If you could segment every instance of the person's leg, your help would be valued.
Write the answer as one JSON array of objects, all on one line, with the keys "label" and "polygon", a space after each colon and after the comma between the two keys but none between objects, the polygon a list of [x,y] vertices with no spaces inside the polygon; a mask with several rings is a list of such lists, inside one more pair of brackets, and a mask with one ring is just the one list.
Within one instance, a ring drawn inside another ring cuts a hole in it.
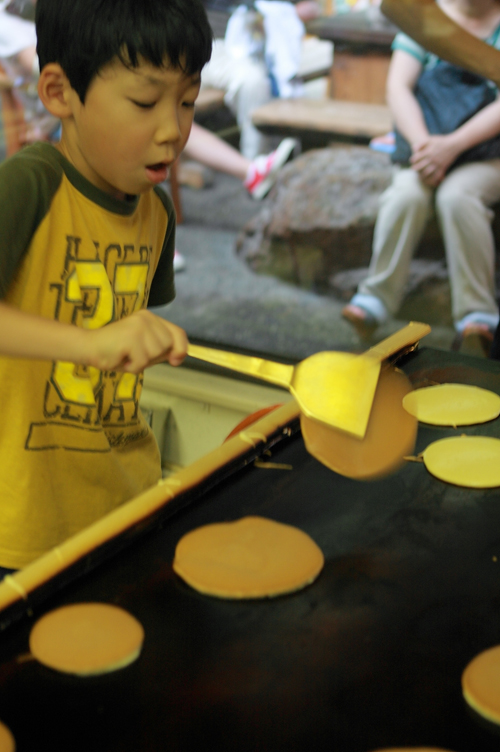
[{"label": "person's leg", "polygon": [[416,172],[406,168],[396,168],[391,186],[382,194],[374,232],[372,255],[367,278],[360,284],[357,293],[343,311],[343,316],[356,326],[361,333],[368,333],[385,320],[389,314],[395,314],[401,305],[412,256],[422,236],[428,219],[433,191],[421,182]]},{"label": "person's leg", "polygon": [[235,149],[213,133],[193,122],[192,129],[184,151],[185,155],[211,168],[234,176],[240,179],[252,197],[256,199],[261,199],[265,197],[278,177],[279,170],[290,158],[297,143],[294,139],[284,139],[276,150],[266,155],[261,155],[250,161]]},{"label": "person's leg", "polygon": [[484,323],[493,332],[498,322],[498,308],[495,295],[495,247],[491,224],[493,213],[490,207],[500,200],[500,159],[463,165],[450,172],[436,192],[436,210],[443,234],[450,280],[452,300],[452,313],[456,328],[460,332],[469,323]]},{"label": "person's leg", "polygon": [[214,87],[225,91],[225,103],[235,115],[241,132],[240,151],[249,160],[254,159],[257,155],[269,152],[273,147],[273,140],[259,132],[252,123],[251,116],[254,109],[270,101],[271,97],[271,86],[265,63],[248,58],[236,60],[226,53],[224,39],[215,39],[211,59],[202,72],[202,87]]},{"label": "person's leg", "polygon": [[194,122],[191,132],[183,153],[189,158],[197,161],[213,169],[235,176],[242,181],[246,179],[251,162],[233,147],[210,131]]},{"label": "person's leg", "polygon": [[227,54],[225,48],[225,44],[223,39],[215,39],[213,45],[211,59],[204,67],[201,74],[201,88],[214,88],[226,91],[230,85],[231,79],[231,59]]},{"label": "person's leg", "polygon": [[274,141],[273,139],[261,133],[252,123],[252,115],[253,111],[271,100],[271,85],[265,65],[257,61],[247,59],[234,65],[230,84],[227,90],[225,101],[235,114],[240,130],[240,151],[247,159],[253,159],[260,154],[266,153],[272,150]]}]

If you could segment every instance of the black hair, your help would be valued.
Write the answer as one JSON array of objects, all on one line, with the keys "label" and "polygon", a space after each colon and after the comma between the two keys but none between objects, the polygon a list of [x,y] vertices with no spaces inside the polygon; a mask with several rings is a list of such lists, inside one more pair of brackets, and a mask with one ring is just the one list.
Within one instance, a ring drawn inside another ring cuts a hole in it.
[{"label": "black hair", "polygon": [[127,67],[136,68],[143,59],[156,67],[170,66],[181,69],[188,75],[198,74],[211,57],[213,35],[201,0],[38,0],[36,10],[37,50],[41,71],[46,64],[53,62],[59,63],[83,104],[90,83],[104,66],[117,57]]}]

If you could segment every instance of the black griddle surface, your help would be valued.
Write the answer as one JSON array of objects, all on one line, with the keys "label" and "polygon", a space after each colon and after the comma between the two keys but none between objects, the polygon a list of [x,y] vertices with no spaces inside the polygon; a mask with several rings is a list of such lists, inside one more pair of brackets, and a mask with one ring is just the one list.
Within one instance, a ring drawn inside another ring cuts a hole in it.
[{"label": "black griddle surface", "polygon": [[[463,669],[478,652],[500,643],[500,489],[479,491],[450,486],[430,476],[423,464],[409,463],[392,477],[365,484],[336,475],[307,454],[300,435],[284,440],[273,449],[272,461],[293,465],[292,472],[247,467],[86,576],[50,598],[33,614],[6,630],[0,641],[0,718],[13,730],[20,752],[36,752],[48,744],[52,752],[194,750],[369,752],[385,746],[433,746],[456,752],[499,752],[500,736],[471,717],[462,699],[460,679]],[[239,518],[252,513],[295,525],[310,534],[325,553],[325,567],[316,582],[299,593],[264,601],[232,602],[209,598],[190,589],[173,572],[171,564],[176,543],[184,533],[205,523]],[[125,607],[141,621],[147,634],[142,654],[134,665],[108,676],[80,680],[55,673],[32,661],[18,662],[15,657],[27,651],[29,631],[36,617],[58,605],[82,601],[104,601]],[[417,384],[440,375],[500,391],[500,364],[424,349],[406,359],[403,368]],[[424,426],[419,429],[418,452],[432,441],[458,431]],[[458,432],[500,436],[500,421]]]}]

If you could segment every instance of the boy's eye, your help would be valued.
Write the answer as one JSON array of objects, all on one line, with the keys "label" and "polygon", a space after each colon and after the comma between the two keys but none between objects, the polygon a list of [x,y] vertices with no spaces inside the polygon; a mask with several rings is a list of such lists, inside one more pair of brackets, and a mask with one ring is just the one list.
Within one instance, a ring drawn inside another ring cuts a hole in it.
[{"label": "boy's eye", "polygon": [[186,108],[194,108],[195,106],[195,101],[191,102],[186,101],[182,103],[182,106]]},{"label": "boy's eye", "polygon": [[155,106],[156,102],[142,102],[134,100],[130,100],[132,103],[138,107],[145,109],[149,109]]}]

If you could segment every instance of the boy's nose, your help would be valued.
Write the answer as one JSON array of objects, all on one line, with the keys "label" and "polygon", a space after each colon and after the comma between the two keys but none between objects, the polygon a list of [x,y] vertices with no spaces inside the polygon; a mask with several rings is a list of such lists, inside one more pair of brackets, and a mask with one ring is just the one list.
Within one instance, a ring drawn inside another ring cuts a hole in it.
[{"label": "boy's nose", "polygon": [[177,141],[181,135],[181,131],[177,115],[176,113],[168,112],[161,116],[158,122],[155,135],[155,141],[158,143],[168,143]]}]

